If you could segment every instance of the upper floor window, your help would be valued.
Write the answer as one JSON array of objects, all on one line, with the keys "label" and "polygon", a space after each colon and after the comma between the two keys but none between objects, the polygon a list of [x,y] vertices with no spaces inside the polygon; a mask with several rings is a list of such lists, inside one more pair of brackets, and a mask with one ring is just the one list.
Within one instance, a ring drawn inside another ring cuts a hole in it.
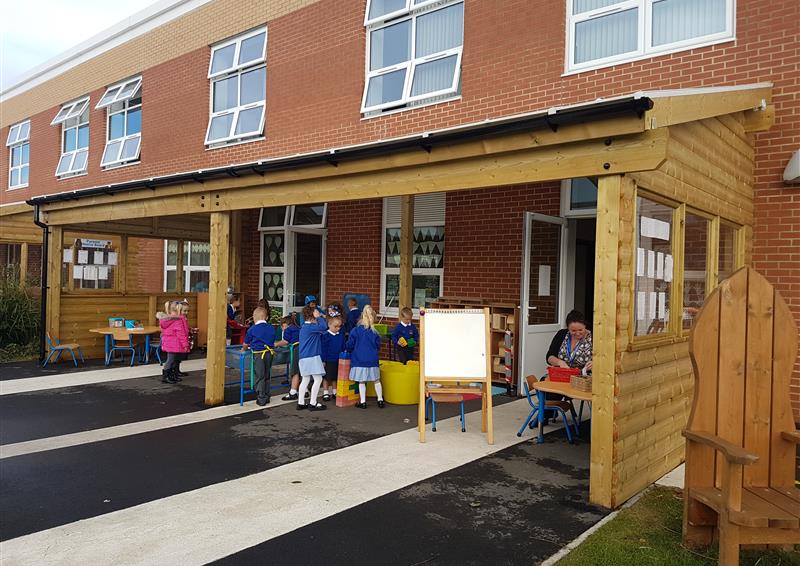
[{"label": "upper floor window", "polygon": [[106,141],[101,163],[102,167],[111,167],[134,162],[139,159],[141,144],[141,110],[142,106],[141,89],[141,76],[110,86],[95,108],[108,108]]},{"label": "upper floor window", "polygon": [[53,125],[62,124],[61,154],[55,174],[58,177],[72,176],[86,171],[88,159],[89,133],[88,116],[88,106],[89,98],[85,97],[79,100],[65,104],[51,123]]},{"label": "upper floor window", "polygon": [[209,122],[205,141],[207,145],[218,144],[262,136],[264,127],[266,87],[266,46],[267,32],[266,28],[260,28],[214,46],[212,50],[208,76],[211,82],[211,104]]},{"label": "upper floor window", "polygon": [[453,96],[460,90],[460,70],[463,45],[463,29],[464,7],[463,1],[397,0],[368,0],[365,22],[367,29],[367,47],[365,88],[362,101],[362,113],[398,108],[435,98]]},{"label": "upper floor window", "polygon": [[601,67],[658,54],[682,50],[734,39],[735,0],[567,0],[567,71],[577,71]]},{"label": "upper floor window", "polygon": [[8,189],[22,188],[28,186],[29,178],[29,171],[30,149],[29,139],[30,135],[30,121],[28,120],[12,126],[9,130],[6,146],[10,148],[9,169],[9,180]]}]

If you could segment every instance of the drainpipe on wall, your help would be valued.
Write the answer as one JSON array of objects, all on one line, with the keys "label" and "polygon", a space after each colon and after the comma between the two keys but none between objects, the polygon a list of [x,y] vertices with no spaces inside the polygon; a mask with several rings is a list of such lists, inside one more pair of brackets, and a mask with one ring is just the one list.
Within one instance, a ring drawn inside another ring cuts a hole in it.
[{"label": "drainpipe on wall", "polygon": [[39,205],[34,203],[34,222],[37,226],[41,227],[43,231],[41,261],[41,288],[40,311],[39,360],[41,362],[45,359],[46,351],[45,343],[47,307],[48,275],[48,259],[49,253],[48,249],[49,243],[48,230],[48,226],[39,220]]}]

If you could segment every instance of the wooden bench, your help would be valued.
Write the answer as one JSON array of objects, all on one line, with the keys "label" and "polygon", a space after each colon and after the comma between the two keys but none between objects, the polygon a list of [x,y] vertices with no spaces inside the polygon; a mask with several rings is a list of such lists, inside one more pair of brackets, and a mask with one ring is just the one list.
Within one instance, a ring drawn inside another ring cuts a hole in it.
[{"label": "wooden bench", "polygon": [[683,533],[684,543],[691,546],[710,545],[718,528],[721,565],[738,564],[740,544],[788,545],[800,543],[800,491],[795,486],[796,447],[800,440],[793,421],[789,394],[792,369],[796,358],[798,334],[790,310],[780,295],[765,278],[751,268],[741,268],[710,294],[697,318],[690,337],[689,346],[695,377],[694,402],[686,431],[686,464]]}]

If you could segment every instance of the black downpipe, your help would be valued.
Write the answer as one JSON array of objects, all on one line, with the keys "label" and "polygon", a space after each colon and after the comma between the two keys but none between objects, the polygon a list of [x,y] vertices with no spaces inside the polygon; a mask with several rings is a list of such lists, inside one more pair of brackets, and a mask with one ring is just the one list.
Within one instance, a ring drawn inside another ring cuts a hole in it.
[{"label": "black downpipe", "polygon": [[43,229],[41,261],[41,288],[40,311],[39,362],[43,362],[46,354],[46,336],[47,301],[48,279],[48,275],[49,237],[48,226],[39,220],[39,205],[34,203],[34,223]]}]

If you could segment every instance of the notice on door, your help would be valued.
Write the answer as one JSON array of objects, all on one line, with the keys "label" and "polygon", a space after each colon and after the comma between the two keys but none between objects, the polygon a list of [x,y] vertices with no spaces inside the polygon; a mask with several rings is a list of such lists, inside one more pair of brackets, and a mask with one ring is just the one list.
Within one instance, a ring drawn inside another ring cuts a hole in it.
[{"label": "notice on door", "polygon": [[550,296],[551,292],[550,288],[551,270],[551,265],[539,265],[538,282],[538,296]]}]

